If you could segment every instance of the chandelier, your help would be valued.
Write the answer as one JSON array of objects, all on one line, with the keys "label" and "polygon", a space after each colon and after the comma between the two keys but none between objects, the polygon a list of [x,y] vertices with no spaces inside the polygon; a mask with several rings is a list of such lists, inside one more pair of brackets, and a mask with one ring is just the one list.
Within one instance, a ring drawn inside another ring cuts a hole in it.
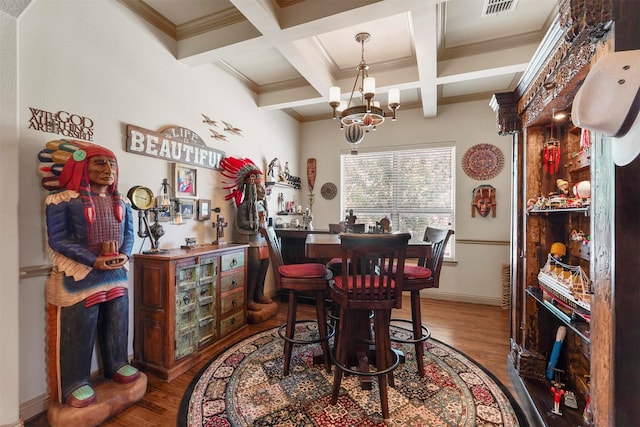
[{"label": "chandelier", "polygon": [[[396,111],[399,107],[399,89],[395,88],[390,89],[388,93],[388,107],[391,111],[385,113],[378,102],[373,100],[375,93],[375,79],[368,74],[369,67],[364,58],[364,45],[372,36],[364,32],[356,34],[355,39],[361,46],[361,60],[356,68],[357,72],[354,83],[348,102],[341,99],[341,89],[337,87],[330,87],[329,103],[333,110],[333,119],[340,118],[340,128],[345,130],[345,137],[351,145],[351,154],[357,154],[358,145],[363,139],[365,133],[375,129],[391,114],[392,121],[396,121]],[[357,98],[360,98],[360,104],[356,106]],[[358,97],[357,91],[361,92]]]}]

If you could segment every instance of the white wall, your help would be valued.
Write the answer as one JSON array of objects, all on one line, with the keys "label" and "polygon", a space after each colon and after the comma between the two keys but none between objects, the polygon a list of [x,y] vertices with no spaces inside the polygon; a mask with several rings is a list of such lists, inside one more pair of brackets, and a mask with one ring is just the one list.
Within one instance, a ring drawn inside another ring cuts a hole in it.
[{"label": "white wall", "polygon": [[[456,143],[456,217],[455,222],[456,258],[457,264],[443,267],[439,289],[423,291],[424,295],[439,298],[499,305],[502,297],[502,263],[509,263],[510,197],[510,178],[511,138],[498,136],[495,115],[488,100],[440,106],[437,118],[425,119],[419,109],[399,110],[396,122],[386,122],[374,132],[367,133],[361,145],[362,149],[448,142]],[[306,158],[313,157],[317,158],[317,175],[315,188],[314,227],[319,229],[328,228],[328,224],[340,221],[343,215],[340,209],[340,152],[348,152],[349,146],[336,120],[306,122],[302,126],[302,142],[300,164],[306,163]],[[483,181],[471,179],[462,171],[461,160],[468,147],[482,143],[497,145],[504,154],[505,166],[495,178]],[[497,190],[497,217],[471,217],[472,189],[483,184],[492,184]],[[320,187],[326,182],[334,182],[338,187],[338,195],[329,202],[320,196]],[[300,199],[304,200],[309,192],[304,185]],[[491,242],[502,242],[497,245]]]},{"label": "white wall", "polygon": [[17,143],[18,137],[16,108],[17,104],[17,20],[0,11],[0,167],[0,198],[2,205],[0,212],[0,223],[2,227],[2,243],[0,247],[0,270],[2,277],[0,284],[0,385],[0,425],[18,425],[19,417],[18,409],[19,397],[16,393],[19,379],[19,353],[18,346],[20,334],[18,328],[19,323],[18,314],[19,290],[18,281],[19,273],[17,248],[19,244],[18,233],[18,193],[15,185],[18,178],[18,156]]},{"label": "white wall", "polygon": [[[213,65],[192,69],[174,60],[174,42],[142,21],[116,0],[35,0],[20,17],[16,37],[5,38],[5,28],[12,29],[0,15],[1,40],[18,45],[18,76],[17,107],[4,100],[13,93],[2,86],[2,106],[15,110],[13,125],[9,114],[9,134],[17,121],[16,139],[2,154],[2,205],[10,207],[19,193],[17,237],[3,238],[1,266],[9,271],[16,262],[14,249],[19,246],[19,266],[23,269],[47,264],[43,202],[46,192],[39,187],[36,156],[47,140],[58,139],[58,135],[28,129],[31,107],[53,112],[63,110],[90,117],[95,123],[95,142],[111,149],[117,154],[121,170],[120,189],[124,194],[132,185],[144,185],[156,190],[164,177],[171,177],[170,162],[125,152],[125,128],[128,123],[156,131],[170,125],[185,127],[198,133],[211,147],[225,151],[229,156],[248,157],[263,167],[274,157],[289,161],[291,172],[306,179],[306,158],[318,158],[314,225],[320,229],[340,219],[339,196],[329,203],[319,195],[321,184],[329,181],[339,184],[339,150],[349,149],[335,121],[325,120],[300,124],[283,113],[256,109],[254,97],[236,80]],[[430,296],[499,304],[500,298],[500,265],[508,260],[508,246],[481,243],[485,241],[507,241],[509,237],[509,177],[510,139],[497,136],[494,115],[487,101],[441,106],[438,119],[424,119],[419,110],[400,110],[398,122],[385,124],[375,134],[367,135],[363,145],[374,147],[453,141],[457,147],[458,166],[466,149],[477,143],[493,143],[503,150],[507,162],[500,176],[486,182],[471,180],[458,169],[456,235],[458,240],[456,265],[444,268],[440,289],[427,291]],[[19,291],[19,381],[0,366],[0,411],[5,408],[3,399],[18,388],[23,417],[29,417],[42,410],[43,397],[46,392],[44,346],[44,277],[34,277],[9,286],[10,290]],[[181,227],[166,225],[166,235],[160,239],[160,247],[177,247],[189,236],[196,236],[199,242],[210,242],[215,238],[210,222],[191,221]],[[233,221],[234,211],[225,200],[219,172],[201,168],[198,172],[198,196],[213,200],[212,205],[222,207],[224,217]],[[498,218],[470,218],[472,188],[488,182],[497,188]],[[229,143],[210,139],[208,127],[202,121],[201,114],[228,121],[242,129],[244,137],[229,137]],[[18,340],[15,332],[2,332],[3,344],[0,357],[13,359],[5,344]],[[286,198],[295,197],[306,208],[307,191],[305,185],[301,191],[286,190]],[[16,303],[3,285],[2,314]],[[5,62],[3,45],[0,84],[6,85]],[[133,250],[148,249],[149,244],[137,239]],[[277,188],[270,200],[270,213],[275,213]],[[14,192],[16,174],[18,178],[18,193]]]},{"label": "white wall", "polygon": [[[178,62],[172,54],[173,42],[144,23],[127,8],[115,0],[85,1],[36,0],[20,17],[18,29],[19,98],[16,110],[19,129],[19,180],[4,180],[5,175],[17,176],[17,162],[5,169],[3,152],[3,183],[11,182],[14,187],[4,186],[3,193],[12,188],[10,200],[19,194],[19,263],[21,268],[48,264],[45,239],[44,206],[45,191],[40,188],[37,170],[37,154],[48,140],[59,139],[61,135],[28,129],[31,108],[54,112],[62,110],[88,117],[94,121],[95,143],[106,146],[117,154],[120,169],[119,190],[125,194],[132,185],[145,185],[157,191],[163,178],[171,178],[171,162],[125,152],[126,125],[131,124],[153,130],[172,125],[194,130],[210,147],[225,151],[228,156],[248,157],[262,167],[271,158],[288,154],[292,172],[298,171],[299,123],[281,112],[258,110],[252,95],[239,82],[215,66],[191,68]],[[20,281],[20,383],[19,400],[24,404],[46,393],[44,338],[44,276]],[[201,222],[190,220],[183,226],[163,225],[167,233],[160,240],[160,247],[178,247],[188,235],[196,237],[199,243],[212,242],[215,236],[211,221]],[[232,221],[235,214],[230,202],[225,201],[220,172],[198,168],[198,197],[212,199],[212,207],[222,207],[222,215]],[[207,125],[203,123],[201,114],[227,121],[243,130],[242,137],[228,136],[228,143],[212,139]],[[134,252],[149,248],[149,244],[136,237]],[[8,390],[15,394],[17,388],[4,387],[4,376],[1,394]],[[130,328],[130,354],[133,328]]]}]

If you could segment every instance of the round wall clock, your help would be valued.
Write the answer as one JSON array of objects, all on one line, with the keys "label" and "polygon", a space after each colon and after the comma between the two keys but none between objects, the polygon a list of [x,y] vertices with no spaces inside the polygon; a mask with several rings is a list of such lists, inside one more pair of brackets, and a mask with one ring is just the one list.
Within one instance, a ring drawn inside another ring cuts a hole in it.
[{"label": "round wall clock", "polygon": [[142,186],[136,185],[129,190],[127,196],[131,202],[133,209],[138,210],[147,210],[153,207],[155,203],[155,196],[152,190],[146,187]]},{"label": "round wall clock", "polygon": [[477,180],[486,180],[495,177],[501,170],[504,164],[504,157],[502,151],[496,146],[489,144],[476,144],[467,150],[464,155],[462,161],[462,167],[465,173],[470,177]]},{"label": "round wall clock", "polygon": [[337,188],[335,184],[330,182],[323,184],[321,188],[321,195],[322,195],[324,199],[329,200],[333,199],[336,196],[337,192]]}]

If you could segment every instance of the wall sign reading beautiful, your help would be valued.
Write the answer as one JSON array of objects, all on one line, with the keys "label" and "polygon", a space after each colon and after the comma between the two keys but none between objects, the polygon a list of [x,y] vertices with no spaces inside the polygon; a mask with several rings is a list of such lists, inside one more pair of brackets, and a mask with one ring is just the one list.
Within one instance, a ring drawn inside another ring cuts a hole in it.
[{"label": "wall sign reading beautiful", "polygon": [[126,151],[133,153],[206,168],[220,170],[220,162],[225,156],[225,152],[207,147],[198,134],[188,129],[180,127],[169,127],[157,132],[132,125],[127,125],[127,136]]}]

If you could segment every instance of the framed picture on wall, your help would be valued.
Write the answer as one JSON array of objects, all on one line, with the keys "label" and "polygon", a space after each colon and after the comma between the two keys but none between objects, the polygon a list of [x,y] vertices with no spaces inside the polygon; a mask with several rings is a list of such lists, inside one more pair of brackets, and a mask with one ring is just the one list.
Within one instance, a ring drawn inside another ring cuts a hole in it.
[{"label": "framed picture on wall", "polygon": [[173,164],[174,180],[174,186],[176,197],[183,198],[196,198],[197,192],[197,169],[192,167],[181,165],[175,163]]},{"label": "framed picture on wall", "polygon": [[210,219],[211,215],[211,200],[199,199],[197,202],[197,220],[202,221]]},{"label": "framed picture on wall", "polygon": [[180,202],[180,209],[183,219],[189,219],[193,217],[194,216],[195,206],[195,201],[190,199],[181,199]]},{"label": "framed picture on wall", "polygon": [[158,209],[157,216],[157,220],[160,222],[169,222],[171,219],[171,207],[167,207],[167,208],[159,210]]}]

